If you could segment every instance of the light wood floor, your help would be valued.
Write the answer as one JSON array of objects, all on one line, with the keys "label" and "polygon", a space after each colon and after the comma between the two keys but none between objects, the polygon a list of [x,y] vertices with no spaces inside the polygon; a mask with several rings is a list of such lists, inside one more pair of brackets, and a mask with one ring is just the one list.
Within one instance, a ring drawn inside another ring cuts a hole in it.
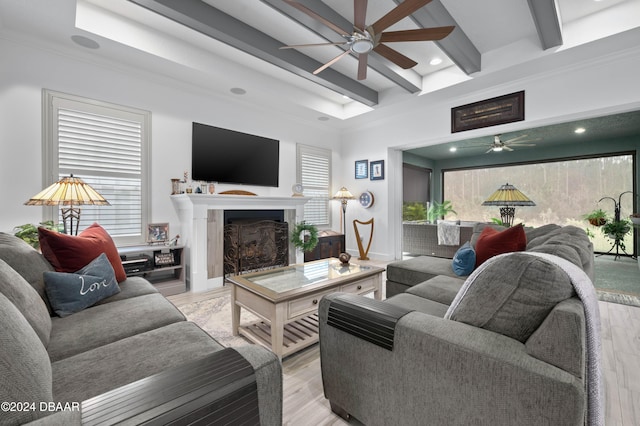
[{"label": "light wood floor", "polygon": [[[640,426],[640,308],[599,301],[601,314],[602,334],[603,364],[606,398],[606,426]],[[349,424],[333,414],[323,394],[318,344],[283,360],[283,384],[284,390],[283,413],[283,424],[292,426],[305,425],[344,425]],[[224,294],[229,289],[225,289],[195,295],[190,293],[169,297],[176,304],[190,303]]]}]

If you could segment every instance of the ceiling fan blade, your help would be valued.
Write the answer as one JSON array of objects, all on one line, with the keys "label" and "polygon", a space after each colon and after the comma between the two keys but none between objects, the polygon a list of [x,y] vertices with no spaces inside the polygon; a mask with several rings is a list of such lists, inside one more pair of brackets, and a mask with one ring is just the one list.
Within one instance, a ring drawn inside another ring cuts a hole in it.
[{"label": "ceiling fan blade", "polygon": [[373,50],[377,53],[399,66],[404,69],[408,69],[414,67],[417,63],[399,52],[387,46],[382,44],[378,44]]},{"label": "ceiling fan blade", "polygon": [[505,150],[508,151],[514,151],[513,149],[505,145],[506,146],[501,147]]},{"label": "ceiling fan blade", "polygon": [[[527,137],[527,135],[526,134],[513,138],[510,139],[508,140],[502,142],[506,144],[514,142]],[[500,136],[499,134],[498,137]]]},{"label": "ceiling fan blade", "polygon": [[344,30],[305,6],[295,1],[291,0],[284,0],[286,3],[304,13],[322,23],[329,28],[333,30],[339,34],[343,36],[347,36],[351,35]]},{"label": "ceiling fan blade", "polygon": [[367,0],[354,0],[354,27],[358,28],[359,30],[364,31],[366,24],[365,22],[367,5]]},{"label": "ceiling fan blade", "polygon": [[278,49],[287,49],[298,48],[311,47],[322,46],[339,45],[343,45],[348,43],[345,41],[343,42],[334,42],[322,43],[308,44],[292,45],[282,46]]},{"label": "ceiling fan blade", "polygon": [[490,149],[485,152],[485,154],[490,153],[493,151],[493,147],[490,148]]},{"label": "ceiling fan blade", "polygon": [[381,35],[380,42],[392,42],[415,41],[428,41],[441,40],[452,32],[455,27],[453,26],[444,26],[446,27],[426,28],[400,31],[384,32]]},{"label": "ceiling fan blade", "polygon": [[383,31],[402,19],[408,16],[417,10],[429,3],[432,0],[405,0],[404,2],[398,5],[398,6],[382,17],[371,26],[376,34],[379,34]]},{"label": "ceiling fan blade", "polygon": [[350,53],[350,50],[346,50],[346,51],[337,56],[313,72],[314,76],[338,61],[343,57]]},{"label": "ceiling fan blade", "polygon": [[357,79],[360,80],[364,80],[366,79],[367,71],[367,66],[368,54],[364,53],[366,54],[359,54],[358,57],[358,66]]},{"label": "ceiling fan blade", "polygon": [[514,147],[532,147],[537,145],[535,144],[524,144],[517,143],[513,144],[509,144],[509,146]]}]

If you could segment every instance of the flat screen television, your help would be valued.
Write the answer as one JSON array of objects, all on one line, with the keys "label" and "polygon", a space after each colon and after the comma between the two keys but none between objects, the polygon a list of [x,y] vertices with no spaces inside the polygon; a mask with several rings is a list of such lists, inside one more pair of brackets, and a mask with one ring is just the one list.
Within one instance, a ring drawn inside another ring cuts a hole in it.
[{"label": "flat screen television", "polygon": [[279,141],[267,138],[193,122],[192,135],[192,179],[211,182],[277,187],[279,182]]}]

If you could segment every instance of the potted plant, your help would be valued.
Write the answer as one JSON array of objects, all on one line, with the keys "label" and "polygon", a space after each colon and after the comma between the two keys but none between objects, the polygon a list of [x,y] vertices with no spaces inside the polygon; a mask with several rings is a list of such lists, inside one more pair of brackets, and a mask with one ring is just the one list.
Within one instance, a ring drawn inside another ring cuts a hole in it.
[{"label": "potted plant", "polygon": [[602,232],[609,238],[618,242],[618,244],[622,250],[626,250],[624,243],[624,236],[631,230],[632,226],[631,222],[625,219],[618,221],[612,221],[605,224],[602,228]]},{"label": "potted plant", "polygon": [[409,202],[403,204],[403,221],[423,221],[427,219],[427,210],[423,202]]},{"label": "potted plant", "polygon": [[591,225],[596,226],[602,226],[606,224],[608,219],[607,218],[607,213],[601,209],[597,209],[583,216],[585,220],[586,219]]},{"label": "potted plant", "polygon": [[427,217],[433,224],[438,220],[436,219],[442,218],[451,213],[456,214],[458,213],[452,207],[451,201],[446,200],[441,203],[434,201],[430,207],[427,213]]},{"label": "potted plant", "polygon": [[634,213],[629,216],[631,222],[636,226],[640,226],[640,213]]},{"label": "potted plant", "polygon": [[[39,249],[38,226],[31,224],[23,224],[14,228],[14,235],[19,238],[23,240],[36,249]],[[39,226],[41,226],[51,230],[59,231],[59,227],[52,221],[47,221],[43,222],[40,222]]]}]

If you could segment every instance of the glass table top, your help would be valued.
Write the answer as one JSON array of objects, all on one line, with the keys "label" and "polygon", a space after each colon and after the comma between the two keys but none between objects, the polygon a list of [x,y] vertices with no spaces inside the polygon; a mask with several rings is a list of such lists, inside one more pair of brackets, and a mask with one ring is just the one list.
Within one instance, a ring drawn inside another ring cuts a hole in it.
[{"label": "glass table top", "polygon": [[337,278],[344,278],[349,276],[380,269],[376,267],[352,264],[343,265],[338,259],[324,259],[326,260],[315,261],[251,274],[240,277],[252,283],[266,288],[276,293],[281,293],[302,288],[308,286]]}]

